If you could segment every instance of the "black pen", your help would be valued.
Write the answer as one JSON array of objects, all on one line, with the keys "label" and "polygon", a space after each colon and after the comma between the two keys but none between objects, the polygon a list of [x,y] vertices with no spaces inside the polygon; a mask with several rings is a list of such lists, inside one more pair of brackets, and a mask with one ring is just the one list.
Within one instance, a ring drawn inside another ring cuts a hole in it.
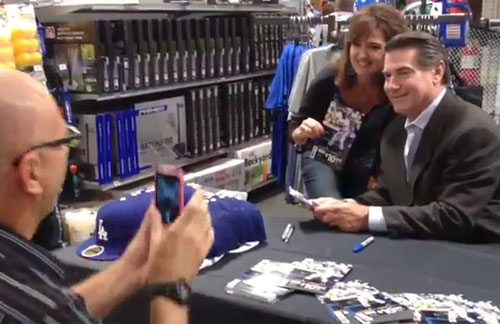
[{"label": "black pen", "polygon": [[291,237],[294,231],[295,226],[293,225],[291,225],[291,227],[289,231],[287,236],[286,236],[284,241],[285,243],[286,244],[287,244]]}]

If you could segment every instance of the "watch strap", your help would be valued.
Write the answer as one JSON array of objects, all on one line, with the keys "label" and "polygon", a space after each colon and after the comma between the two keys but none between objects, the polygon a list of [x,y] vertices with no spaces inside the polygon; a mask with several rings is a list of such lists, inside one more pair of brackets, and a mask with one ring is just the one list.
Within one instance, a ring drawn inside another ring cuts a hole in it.
[{"label": "watch strap", "polygon": [[166,297],[180,305],[189,305],[191,298],[191,288],[187,281],[183,280],[178,281],[153,284],[147,287],[148,293],[151,299],[158,296]]}]

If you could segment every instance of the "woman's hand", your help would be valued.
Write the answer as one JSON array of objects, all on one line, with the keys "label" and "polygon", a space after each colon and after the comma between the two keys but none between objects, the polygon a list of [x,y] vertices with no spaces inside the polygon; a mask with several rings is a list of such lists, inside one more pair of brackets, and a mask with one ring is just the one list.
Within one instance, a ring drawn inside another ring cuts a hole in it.
[{"label": "woman's hand", "polygon": [[313,139],[318,138],[324,135],[325,131],[321,123],[316,120],[312,118],[307,118],[293,131],[292,136],[293,141],[298,145],[302,145],[306,143],[309,139]]}]

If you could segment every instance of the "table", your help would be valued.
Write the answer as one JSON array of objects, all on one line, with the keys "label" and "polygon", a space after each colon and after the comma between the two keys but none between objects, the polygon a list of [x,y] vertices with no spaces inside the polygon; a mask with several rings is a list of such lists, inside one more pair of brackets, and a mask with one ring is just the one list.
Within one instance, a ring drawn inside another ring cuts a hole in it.
[{"label": "table", "polygon": [[[215,265],[202,273],[193,283],[193,304],[191,310],[191,322],[196,323],[331,323],[335,320],[329,315],[327,309],[314,296],[297,293],[292,294],[274,304],[267,304],[251,300],[243,297],[226,294],[224,288],[227,283],[263,259],[269,259],[275,261],[294,261],[309,257],[353,264],[353,269],[346,279],[350,280],[357,279],[366,281],[381,290],[389,292],[402,292],[460,294],[473,301],[488,300],[500,306],[500,282],[497,277],[500,266],[500,244],[478,245],[470,245],[440,241],[425,241],[406,239],[396,240],[381,236],[375,238],[374,242],[357,255],[352,252],[354,246],[366,238],[368,234],[356,234],[338,233],[314,221],[301,221],[283,218],[265,218],[265,223],[268,242],[258,248],[240,255],[230,255],[225,257]],[[105,321],[121,323],[147,322],[149,312],[146,295],[140,291],[111,314]],[[93,271],[105,268],[110,263],[88,261],[75,255],[75,247],[69,247],[55,252],[58,257],[74,269]],[[296,224],[296,229],[288,244],[281,242],[281,235],[288,221]],[[75,280],[79,278],[76,270],[70,273]]]}]

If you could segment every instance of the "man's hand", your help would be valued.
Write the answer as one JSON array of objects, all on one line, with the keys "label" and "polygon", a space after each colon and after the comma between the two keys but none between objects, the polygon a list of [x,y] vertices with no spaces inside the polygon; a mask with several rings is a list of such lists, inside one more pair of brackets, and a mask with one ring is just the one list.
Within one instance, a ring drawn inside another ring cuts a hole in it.
[{"label": "man's hand", "polygon": [[330,226],[335,227],[342,231],[351,232],[368,231],[368,221],[369,207],[352,202],[348,202],[331,198],[320,198],[313,200],[315,218],[324,223]]},{"label": "man's hand", "polygon": [[152,261],[148,276],[148,283],[163,282],[172,281],[182,279],[191,280],[198,272],[199,266],[207,254],[212,245],[214,238],[214,233],[211,224],[211,220],[208,210],[208,206],[201,191],[197,191],[186,206],[183,212],[172,225],[161,225],[162,229],[161,238],[158,247],[152,256]]},{"label": "man's hand", "polygon": [[[181,279],[191,279],[198,271],[199,266],[212,245],[214,236],[207,204],[203,199],[202,193],[197,191],[183,212],[174,223],[169,225],[162,223],[160,214],[152,202],[146,214],[139,230],[120,259],[103,271],[82,282],[71,287],[74,292],[83,298],[91,314],[96,317],[105,317],[118,304],[147,283],[171,281]],[[167,300],[163,300],[160,309],[161,319],[155,322],[187,323],[187,313],[185,309],[181,309]],[[173,320],[165,320],[173,316]],[[154,314],[159,314],[157,309]]]},{"label": "man's hand", "polygon": [[119,261],[127,270],[128,273],[133,275],[140,287],[144,286],[146,284],[150,266],[153,256],[157,251],[162,238],[162,229],[163,225],[160,214],[155,206],[154,202],[152,202],[136,235],[129,245]]},{"label": "man's hand", "polygon": [[[175,281],[181,279],[191,280],[198,272],[199,266],[211,247],[214,239],[214,235],[208,210],[208,206],[201,191],[197,191],[186,206],[183,212],[173,224],[165,225],[161,223],[161,238],[158,247],[151,257],[151,266],[148,273],[148,283],[152,284]],[[166,298],[154,298],[151,303],[151,323],[188,323],[188,308],[181,306]]]},{"label": "man's hand", "polygon": [[308,139],[313,139],[318,138],[324,135],[325,131],[323,125],[315,119],[311,118],[306,118],[300,125],[300,126],[295,129],[292,134],[292,138],[297,145],[302,145],[306,143]]},{"label": "man's hand", "polygon": [[72,287],[72,290],[83,298],[91,314],[96,317],[104,317],[118,304],[137,290],[145,285],[149,271],[152,255],[155,254],[161,240],[162,228],[161,218],[153,203],[148,210],[140,227],[135,237],[130,243],[120,259],[115,262],[108,268],[86,280]]}]

